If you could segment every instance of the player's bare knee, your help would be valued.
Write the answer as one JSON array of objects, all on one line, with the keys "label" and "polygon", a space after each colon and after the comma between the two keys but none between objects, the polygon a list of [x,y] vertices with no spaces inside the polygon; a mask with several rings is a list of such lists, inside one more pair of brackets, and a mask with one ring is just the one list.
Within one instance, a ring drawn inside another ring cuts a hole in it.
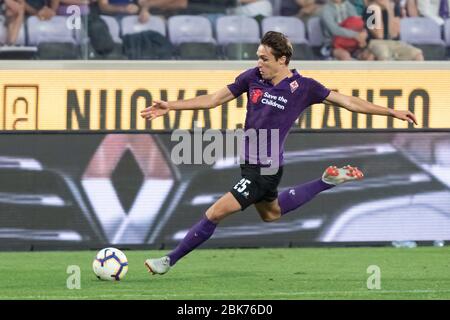
[{"label": "player's bare knee", "polygon": [[215,223],[217,223],[221,221],[224,217],[224,213],[223,210],[220,210],[217,205],[214,205],[207,209],[206,214],[207,218],[211,221]]}]

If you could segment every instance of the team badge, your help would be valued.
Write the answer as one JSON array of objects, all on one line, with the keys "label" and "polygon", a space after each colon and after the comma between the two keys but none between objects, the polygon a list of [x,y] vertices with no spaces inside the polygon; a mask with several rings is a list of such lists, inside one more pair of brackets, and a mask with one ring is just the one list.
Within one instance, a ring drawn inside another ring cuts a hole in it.
[{"label": "team badge", "polygon": [[291,94],[292,93],[299,87],[299,86],[297,81],[295,79],[294,81],[290,83]]}]

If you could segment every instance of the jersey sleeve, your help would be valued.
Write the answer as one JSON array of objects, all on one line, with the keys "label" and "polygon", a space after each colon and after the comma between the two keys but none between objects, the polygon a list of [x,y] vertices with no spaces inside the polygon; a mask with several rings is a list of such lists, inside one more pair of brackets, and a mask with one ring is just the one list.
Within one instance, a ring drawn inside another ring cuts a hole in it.
[{"label": "jersey sleeve", "polygon": [[245,92],[248,92],[249,88],[249,84],[251,79],[252,74],[254,73],[254,69],[250,69],[245,71],[235,78],[235,82],[227,85],[228,88],[234,96],[236,98],[238,97]]},{"label": "jersey sleeve", "polygon": [[310,105],[323,102],[328,96],[329,95],[331,90],[322,85],[321,83],[313,79],[309,79],[309,90],[308,92],[310,100],[309,106]]}]

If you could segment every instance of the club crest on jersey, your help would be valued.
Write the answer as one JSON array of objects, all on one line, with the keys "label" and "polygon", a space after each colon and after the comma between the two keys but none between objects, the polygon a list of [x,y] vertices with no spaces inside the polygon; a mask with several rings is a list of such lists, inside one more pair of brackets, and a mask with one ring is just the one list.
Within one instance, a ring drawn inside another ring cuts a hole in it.
[{"label": "club crest on jersey", "polygon": [[290,83],[291,94],[292,93],[299,87],[299,86],[297,81],[295,79],[294,81]]},{"label": "club crest on jersey", "polygon": [[261,99],[263,94],[263,90],[261,89],[252,89],[250,93],[250,99],[253,104],[255,104],[259,103]]}]

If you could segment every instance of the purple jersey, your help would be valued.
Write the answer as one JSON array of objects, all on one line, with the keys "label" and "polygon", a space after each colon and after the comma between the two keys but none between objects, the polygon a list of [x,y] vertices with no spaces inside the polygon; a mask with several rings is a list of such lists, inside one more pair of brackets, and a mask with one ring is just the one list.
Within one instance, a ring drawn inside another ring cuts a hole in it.
[{"label": "purple jersey", "polygon": [[[247,93],[247,111],[244,130],[254,129],[257,131],[261,129],[266,129],[269,134],[267,141],[267,154],[270,159],[271,155],[271,142],[270,135],[271,129],[278,129],[279,139],[278,147],[279,165],[283,165],[283,159],[284,143],[290,128],[303,111],[309,106],[313,104],[323,102],[331,91],[313,79],[301,76],[295,69],[291,70],[293,76],[289,78],[285,78],[281,82],[274,86],[270,80],[263,80],[257,67],[248,70],[242,73],[236,78],[234,83],[228,85],[229,89],[236,98],[245,92]],[[246,162],[255,163],[249,161],[249,147],[246,140],[245,149],[245,158]],[[259,158],[260,152],[258,152],[258,164],[265,164]]]}]

